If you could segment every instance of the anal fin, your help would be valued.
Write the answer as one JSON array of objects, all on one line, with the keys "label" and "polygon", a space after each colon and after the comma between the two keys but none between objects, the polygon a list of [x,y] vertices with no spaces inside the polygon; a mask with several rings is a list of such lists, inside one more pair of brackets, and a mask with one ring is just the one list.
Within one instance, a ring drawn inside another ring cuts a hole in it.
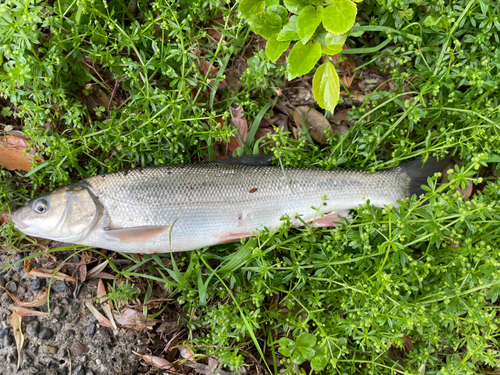
[{"label": "anal fin", "polygon": [[239,233],[230,233],[224,234],[220,236],[217,236],[217,240],[218,240],[217,244],[221,244],[228,243],[240,240],[241,238],[245,238],[253,236],[251,232],[241,232]]},{"label": "anal fin", "polygon": [[352,218],[349,214],[349,210],[342,210],[340,211],[335,211],[327,214],[322,217],[316,219],[312,225],[314,227],[329,227],[333,226],[338,225],[343,222],[339,217],[339,216],[348,219],[346,220],[351,220]]},{"label": "anal fin", "polygon": [[121,228],[109,228],[109,227],[105,229],[105,237],[109,240],[114,242],[129,243],[148,241],[152,239],[161,233],[172,228],[168,225],[166,226],[145,226],[141,227]]}]

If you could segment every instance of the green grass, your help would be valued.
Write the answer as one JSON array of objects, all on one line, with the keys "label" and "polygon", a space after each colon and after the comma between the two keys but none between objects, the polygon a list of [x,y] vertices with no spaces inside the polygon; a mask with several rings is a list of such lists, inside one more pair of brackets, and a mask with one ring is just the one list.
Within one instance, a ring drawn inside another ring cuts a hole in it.
[{"label": "green grass", "polygon": [[[500,265],[498,261],[500,229],[499,193],[500,117],[498,84],[500,80],[500,3],[486,0],[420,1],[367,0],[361,4],[357,36],[348,39],[359,72],[370,67],[390,72],[396,91],[374,91],[350,116],[352,124],[346,136],[331,136],[323,147],[279,130],[265,146],[276,156],[278,165],[373,170],[392,167],[410,159],[449,154],[464,163],[450,174],[448,184],[438,184],[437,176],[429,181],[429,192],[424,199],[411,198],[398,209],[378,209],[366,204],[353,212],[354,220],[336,229],[284,229],[232,244],[175,255],[123,255],[133,263],[125,268],[110,265],[128,284],[115,283],[111,296],[117,303],[134,297],[147,302],[155,285],[161,285],[182,307],[181,323],[187,329],[186,342],[200,356],[217,355],[222,364],[235,368],[261,361],[260,368],[269,372],[311,371],[311,366],[332,374],[416,374],[425,367],[425,374],[466,374],[493,373],[500,363],[499,326]],[[66,1],[10,1],[0,4],[0,107],[0,121],[27,135],[43,160],[27,173],[1,169],[0,192],[2,210],[10,209],[39,193],[78,179],[130,167],[193,162],[216,157],[211,145],[228,139],[235,131],[231,126],[231,108],[243,106],[253,134],[242,153],[254,153],[258,120],[271,113],[266,104],[277,99],[273,87],[283,87],[284,70],[257,51],[246,23],[238,18],[236,3],[223,1]],[[5,224],[0,228],[4,247],[21,250],[40,250],[40,246]],[[225,91],[215,90],[248,50],[255,52],[241,80],[241,90],[234,85]],[[474,195],[467,200],[455,188],[474,183]],[[215,77],[200,73],[205,60],[217,68]],[[113,99],[108,110],[98,98],[99,89]],[[161,318],[162,308],[145,308],[144,313]],[[139,283],[144,286],[139,297],[130,287]],[[87,106],[89,96],[97,99],[97,106]],[[378,49],[383,42],[390,49]]]}]

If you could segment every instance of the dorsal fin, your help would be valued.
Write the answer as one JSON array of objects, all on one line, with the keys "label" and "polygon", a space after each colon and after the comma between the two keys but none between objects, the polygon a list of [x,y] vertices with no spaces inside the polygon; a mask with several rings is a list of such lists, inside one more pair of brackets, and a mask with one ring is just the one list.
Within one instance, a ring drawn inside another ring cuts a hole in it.
[{"label": "dorsal fin", "polygon": [[226,160],[217,160],[216,163],[224,163],[236,165],[257,166],[272,166],[272,154],[258,154],[260,155],[241,156],[241,157],[225,159]]}]

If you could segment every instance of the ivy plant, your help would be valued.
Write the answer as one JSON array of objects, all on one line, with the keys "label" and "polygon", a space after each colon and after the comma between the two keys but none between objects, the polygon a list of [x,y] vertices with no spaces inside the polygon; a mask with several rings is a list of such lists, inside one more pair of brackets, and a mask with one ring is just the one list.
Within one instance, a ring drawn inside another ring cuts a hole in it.
[{"label": "ivy plant", "polygon": [[[266,46],[266,55],[270,60],[277,61],[293,42],[294,44],[289,54],[287,75],[290,80],[308,73],[314,68],[323,55],[335,55],[342,51],[342,47],[354,25],[357,12],[357,5],[350,0],[241,0],[239,9],[241,16],[248,21],[251,29],[268,40]],[[328,57],[323,64],[316,70],[313,81],[313,93],[319,105],[332,113],[338,101],[340,88],[338,74]],[[358,2],[363,0],[354,0]]]}]

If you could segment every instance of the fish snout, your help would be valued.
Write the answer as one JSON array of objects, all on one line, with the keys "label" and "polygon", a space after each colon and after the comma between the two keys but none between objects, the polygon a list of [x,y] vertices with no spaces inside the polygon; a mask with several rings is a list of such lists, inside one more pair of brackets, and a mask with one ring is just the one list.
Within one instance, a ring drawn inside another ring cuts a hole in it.
[{"label": "fish snout", "polygon": [[18,211],[16,211],[12,213],[10,217],[15,225],[16,228],[22,231],[23,230],[25,230],[29,228],[29,226],[22,221],[19,217]]}]

